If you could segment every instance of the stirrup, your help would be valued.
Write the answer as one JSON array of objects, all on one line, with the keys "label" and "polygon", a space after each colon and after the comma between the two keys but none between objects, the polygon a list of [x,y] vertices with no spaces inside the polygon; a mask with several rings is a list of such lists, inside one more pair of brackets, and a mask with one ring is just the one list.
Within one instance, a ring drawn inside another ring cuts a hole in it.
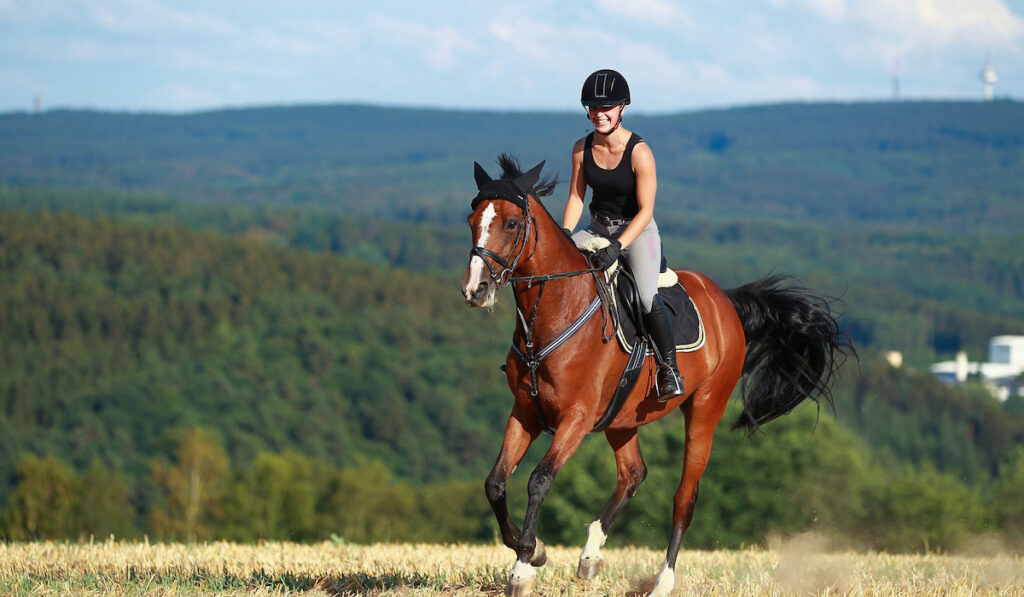
[{"label": "stirrup", "polygon": [[[675,372],[668,366],[659,366],[656,377],[656,381],[658,393],[658,401],[665,402],[674,397],[679,396],[684,394],[683,377]],[[668,383],[664,384],[669,387],[666,391],[663,387],[663,378],[667,378]]]}]

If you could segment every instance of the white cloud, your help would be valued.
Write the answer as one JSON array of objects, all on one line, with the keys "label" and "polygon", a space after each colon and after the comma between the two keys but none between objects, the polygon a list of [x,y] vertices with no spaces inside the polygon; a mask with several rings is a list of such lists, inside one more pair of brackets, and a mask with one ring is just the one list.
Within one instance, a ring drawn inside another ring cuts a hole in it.
[{"label": "white cloud", "polygon": [[[82,89],[96,90],[88,101],[98,107],[105,92],[121,107],[160,105],[161,109],[222,101],[238,104],[278,103],[296,99],[523,109],[574,109],[583,77],[596,68],[616,68],[630,80],[637,112],[676,110],[688,107],[830,97],[885,97],[895,58],[901,59],[908,95],[912,87],[939,96],[961,83],[970,97],[987,50],[1001,76],[996,94],[1024,95],[1024,0],[903,0],[632,0],[566,0],[555,3],[531,0],[506,5],[463,0],[430,5],[414,0],[353,4],[324,0],[306,0],[287,7],[272,0],[250,0],[244,4],[186,0],[0,0],[0,67],[34,73],[35,83],[10,78],[0,89],[0,107],[20,105],[37,90],[70,90],[65,96],[83,97]],[[104,85],[95,85],[96,73],[103,72]],[[412,86],[420,91],[411,100],[407,90]]]},{"label": "white cloud", "polygon": [[379,15],[373,15],[368,20],[368,24],[373,30],[374,39],[408,49],[407,57],[417,62],[425,60],[428,65],[438,70],[448,70],[456,66],[457,56],[473,52],[476,45],[453,26],[431,26]]},{"label": "white cloud", "polygon": [[185,82],[178,81],[162,85],[154,90],[151,100],[155,103],[166,107],[181,106],[190,106],[200,108],[213,108],[225,105],[226,99],[206,87],[197,87]]},{"label": "white cloud", "polygon": [[768,3],[778,8],[784,8],[790,3],[805,7],[820,17],[824,18],[829,21],[837,22],[842,20],[847,15],[847,0],[768,0]]},{"label": "white cloud", "polygon": [[1014,41],[1019,44],[1024,36],[1024,19],[1016,15],[1000,0],[916,0],[909,2],[886,0],[860,0],[852,3],[850,10],[852,18],[870,28],[871,33],[877,36],[894,36],[910,44],[924,46],[940,46],[951,43],[966,42],[977,44]]},{"label": "white cloud", "polygon": [[100,28],[111,32],[133,34],[159,32],[178,32],[193,35],[202,34],[233,35],[238,33],[238,28],[229,21],[203,12],[180,10],[154,0],[90,0],[83,4],[91,18]]},{"label": "white cloud", "polygon": [[692,20],[680,7],[667,0],[597,0],[597,5],[608,14],[618,18],[631,19],[659,25],[666,27],[677,26],[686,26],[692,24]]}]

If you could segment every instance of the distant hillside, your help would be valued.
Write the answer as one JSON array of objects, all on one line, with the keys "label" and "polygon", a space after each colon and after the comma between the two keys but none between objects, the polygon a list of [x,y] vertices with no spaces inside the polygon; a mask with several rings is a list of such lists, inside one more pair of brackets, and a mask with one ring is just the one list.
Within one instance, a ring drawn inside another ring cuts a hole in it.
[{"label": "distant hillside", "polygon": [[25,452],[57,454],[83,469],[96,457],[137,477],[147,474],[150,457],[165,453],[176,430],[199,425],[219,431],[232,458],[245,464],[260,450],[294,450],[338,465],[355,466],[379,459],[404,479],[442,479],[485,470],[494,457],[496,434],[509,401],[500,367],[507,351],[513,315],[505,308],[494,315],[467,309],[459,298],[456,280],[366,265],[352,260],[175,227],[128,224],[107,219],[90,220],[68,214],[46,215],[0,211],[0,360],[0,479],[10,480],[16,458]]},{"label": "distant hillside", "polygon": [[[38,115],[0,114],[0,181],[8,184],[158,190],[192,201],[312,206],[391,218],[443,221],[460,216],[473,181],[469,176],[473,160],[489,165],[499,151],[511,151],[530,164],[543,159],[567,176],[570,144],[589,128],[581,113],[559,114],[443,111],[342,105],[334,106],[260,108],[177,115],[57,111]],[[912,102],[864,104],[795,104],[708,111],[656,117],[627,115],[627,124],[646,138],[655,150],[660,174],[659,213],[684,219],[700,215],[727,216],[741,212],[745,218],[807,221],[830,226],[872,225],[889,229],[971,227],[1006,232],[1020,228],[1020,193],[1024,185],[1024,103]]]},{"label": "distant hillside", "polygon": [[[140,471],[157,445],[160,429],[207,419],[209,404],[221,409],[230,456],[242,462],[262,446],[277,450],[294,445],[311,455],[372,454],[405,477],[487,467],[491,436],[474,425],[499,425],[508,401],[495,365],[502,361],[512,313],[466,314],[454,287],[467,258],[465,216],[475,188],[470,173],[473,160],[489,167],[499,151],[517,153],[528,166],[543,159],[566,177],[569,146],[588,126],[582,115],[415,110],[343,105],[232,110],[180,115],[70,111],[0,115],[0,204],[3,215],[5,375],[1,381],[6,410],[0,442],[11,453],[26,447],[71,455],[78,466],[100,453]],[[727,288],[773,271],[797,274],[808,284],[840,298],[844,321],[868,360],[880,349],[901,349],[915,368],[964,348],[981,358],[989,335],[1024,332],[1024,104],[1003,101],[777,105],[627,119],[655,148],[660,173],[658,215],[670,263],[706,272]],[[890,377],[888,370],[869,367],[869,387],[848,388],[840,419],[898,458],[941,461],[946,468],[988,472],[1001,447],[1019,441],[1014,422],[990,425],[986,440],[956,425],[966,412],[997,421],[1000,408],[917,377]],[[437,452],[436,418],[446,416],[443,434],[461,438],[457,455]],[[408,419],[380,417],[376,407],[408,406]],[[276,424],[267,438],[255,430],[268,420]],[[245,401],[251,396],[274,396],[255,408]],[[555,194],[550,208],[557,213],[565,192]]]},{"label": "distant hillside", "polygon": [[[493,462],[511,400],[499,367],[504,361],[514,319],[507,293],[493,314],[466,308],[457,293],[457,277],[417,274],[407,269],[374,267],[345,258],[173,226],[56,214],[0,211],[0,359],[4,364],[0,392],[0,479],[10,479],[15,460],[23,453],[54,453],[82,470],[94,459],[126,471],[131,478],[145,477],[152,457],[166,456],[176,432],[197,425],[213,429],[224,439],[230,459],[244,467],[260,450],[294,450],[342,468],[380,460],[401,478],[421,481],[481,477]],[[950,390],[924,375],[890,369],[867,350],[863,366],[849,362],[837,392],[839,423],[870,439],[875,449],[900,461],[931,462],[973,481],[993,470],[1015,445],[1024,444],[1024,419],[983,396]]]}]

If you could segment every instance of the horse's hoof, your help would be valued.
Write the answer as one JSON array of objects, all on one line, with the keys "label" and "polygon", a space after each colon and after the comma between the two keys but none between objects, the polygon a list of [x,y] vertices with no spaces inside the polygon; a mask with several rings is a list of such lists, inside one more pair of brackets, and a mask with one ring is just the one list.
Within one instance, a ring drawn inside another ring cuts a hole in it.
[{"label": "horse's hoof", "polygon": [[537,579],[534,577],[518,582],[509,582],[506,587],[505,592],[506,597],[527,597],[532,594]]},{"label": "horse's hoof", "polygon": [[533,555],[530,560],[530,564],[535,567],[543,566],[547,559],[545,545],[538,539]]},{"label": "horse's hoof", "polygon": [[581,558],[579,562],[577,573],[577,577],[582,580],[590,580],[598,576],[604,567],[605,561],[601,558]]},{"label": "horse's hoof", "polygon": [[517,562],[513,567],[509,575],[508,582],[505,589],[505,595],[508,597],[526,597],[532,594],[536,581],[536,573],[528,564],[521,562]]}]

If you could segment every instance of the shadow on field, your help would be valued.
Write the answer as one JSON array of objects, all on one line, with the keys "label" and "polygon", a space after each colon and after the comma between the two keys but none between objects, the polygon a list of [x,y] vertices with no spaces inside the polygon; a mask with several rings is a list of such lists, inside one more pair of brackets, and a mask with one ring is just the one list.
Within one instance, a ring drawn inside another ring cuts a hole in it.
[{"label": "shadow on field", "polygon": [[239,578],[240,583],[228,583],[233,585],[244,584],[253,589],[265,589],[290,592],[318,591],[337,596],[364,595],[375,595],[406,589],[433,589],[437,595],[473,594],[504,595],[504,584],[496,581],[479,584],[452,585],[445,583],[436,576],[417,573],[401,574],[393,574],[385,573],[377,575],[359,573],[334,576],[319,576],[280,574],[265,574],[261,573],[248,578]]},{"label": "shadow on field", "polygon": [[[253,589],[266,589],[291,592],[318,591],[339,597],[355,595],[378,595],[406,589],[413,590],[431,589],[435,595],[485,595],[497,597],[504,594],[505,582],[501,580],[457,585],[447,584],[436,576],[416,573],[404,574],[384,574],[374,575],[358,573],[335,576],[316,576],[281,574],[258,574],[246,579],[238,578],[239,583],[228,583],[237,586],[242,583]],[[640,597],[648,594],[655,584],[656,577],[640,579],[636,584],[636,590],[621,593],[622,597]]]}]

